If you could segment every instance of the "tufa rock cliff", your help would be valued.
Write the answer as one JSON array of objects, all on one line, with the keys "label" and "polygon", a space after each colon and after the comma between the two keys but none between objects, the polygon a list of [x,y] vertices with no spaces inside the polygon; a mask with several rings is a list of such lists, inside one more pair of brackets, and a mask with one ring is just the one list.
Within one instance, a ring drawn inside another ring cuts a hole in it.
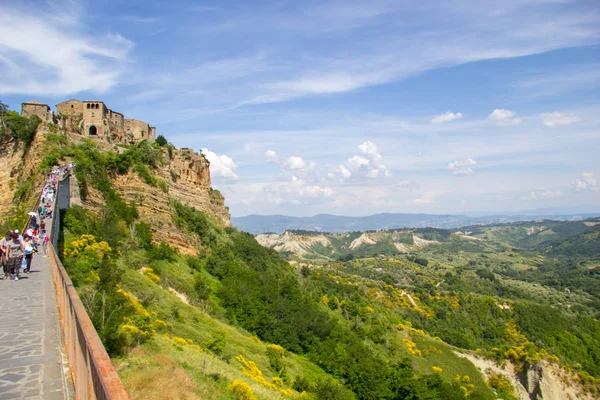
[{"label": "tufa rock cliff", "polygon": [[[163,148],[163,163],[150,171],[152,175],[167,184],[163,189],[149,185],[132,169],[127,174],[114,176],[112,180],[113,187],[127,202],[135,201],[140,218],[152,227],[155,241],[159,242],[163,240],[186,254],[197,254],[198,238],[186,236],[175,224],[172,216],[171,201],[176,200],[193,207],[207,214],[220,226],[230,226],[229,212],[220,193],[211,188],[210,163],[204,156],[187,149],[169,151]],[[83,138],[75,133],[49,129],[49,125],[42,123],[38,128],[35,138],[25,153],[22,145],[4,146],[0,149],[0,208],[3,212],[4,220],[9,209],[21,203],[15,196],[21,186],[30,180],[31,187],[28,200],[40,190],[44,180],[39,168],[41,162],[47,154],[46,137],[51,133],[64,135],[72,143],[82,142]],[[97,213],[104,204],[103,195],[88,184],[88,196],[83,201],[79,195],[78,184],[75,178],[71,176],[71,204],[80,204],[87,209]],[[102,150],[119,152],[124,150],[99,138],[93,140]],[[33,206],[33,200],[26,204],[25,212]]]},{"label": "tufa rock cliff", "polygon": [[[224,199],[219,192],[211,189],[210,162],[202,155],[186,149],[182,150],[173,149],[170,156],[165,148],[163,152],[164,164],[151,171],[154,176],[165,181],[168,189],[166,192],[157,187],[149,186],[135,171],[130,171],[126,174],[116,176],[112,182],[114,187],[127,202],[135,202],[139,213],[140,219],[148,223],[153,229],[155,242],[164,241],[178,248],[183,254],[197,255],[198,238],[188,236],[176,226],[172,216],[171,201],[177,200],[207,214],[220,226],[231,226],[228,209],[224,204]],[[78,199],[84,208],[97,212],[104,203],[101,193],[89,186],[89,192],[85,200]]]}]

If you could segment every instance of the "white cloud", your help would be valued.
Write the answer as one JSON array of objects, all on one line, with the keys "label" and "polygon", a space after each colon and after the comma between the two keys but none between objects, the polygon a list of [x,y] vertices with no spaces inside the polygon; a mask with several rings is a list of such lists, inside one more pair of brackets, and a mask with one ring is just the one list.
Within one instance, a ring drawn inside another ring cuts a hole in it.
[{"label": "white cloud", "polygon": [[588,188],[588,184],[582,180],[580,179],[576,179],[575,184],[575,189],[576,191],[580,191],[584,190]]},{"label": "white cloud", "polygon": [[600,186],[597,185],[597,179],[594,172],[583,172],[581,178],[576,179],[574,186],[576,191],[581,191],[585,190],[589,188],[593,191],[598,191]]},{"label": "white cloud", "polygon": [[267,195],[264,199],[260,196],[256,197],[259,202],[265,200],[271,203],[278,204],[287,203],[296,204],[301,204],[310,199],[326,198],[331,196],[335,193],[331,188],[309,184],[304,180],[293,175],[289,181],[281,182],[275,182],[267,185],[264,189],[264,195]]},{"label": "white cloud", "polygon": [[352,175],[350,171],[346,166],[342,164],[339,168],[342,175],[343,179],[349,179],[351,176]]},{"label": "white cloud", "polygon": [[465,158],[465,159],[452,162],[448,164],[448,169],[451,170],[453,175],[458,176],[462,176],[471,175],[474,171],[469,167],[471,167],[477,164],[477,162],[471,158]]},{"label": "white cloud", "polygon": [[550,113],[544,113],[540,114],[540,117],[544,126],[551,127],[566,125],[572,124],[581,120],[579,116],[573,113],[567,113],[554,112]]},{"label": "white cloud", "polygon": [[582,174],[582,175],[585,182],[591,185],[595,185],[597,184],[597,180],[594,173],[592,172],[586,172]]},{"label": "white cloud", "polygon": [[521,123],[521,118],[517,117],[517,113],[513,111],[505,109],[495,109],[487,118],[494,121],[497,126],[504,126],[515,125]]},{"label": "white cloud", "polygon": [[205,148],[204,147],[201,151],[210,163],[210,167],[211,175],[215,177],[227,179],[238,179],[238,177],[234,170],[237,166],[234,162],[232,158],[226,155],[219,155]]},{"label": "white cloud", "polygon": [[383,156],[378,152],[377,147],[373,142],[367,141],[358,145],[358,149],[361,154],[356,154],[349,158],[348,158],[346,162],[340,166],[340,171],[342,178],[346,180],[352,177],[361,178],[367,178],[371,179],[391,176],[391,172],[385,165],[381,164]]},{"label": "white cloud", "polygon": [[564,196],[564,193],[560,191],[547,191],[542,193],[542,196],[548,198],[558,198]]},{"label": "white cloud", "polygon": [[73,3],[64,4],[59,14],[54,9],[45,14],[42,7],[17,9],[16,2],[10,6],[4,4],[0,13],[0,35],[2,42],[0,49],[0,93],[11,94],[54,95],[66,95],[85,91],[100,93],[106,92],[119,81],[133,45],[131,41],[117,34],[91,35],[88,28],[83,26],[83,14],[77,5]]},{"label": "white cloud", "polygon": [[291,156],[285,161],[284,166],[285,168],[293,170],[303,169],[306,167],[306,163],[301,157],[295,156]]},{"label": "white cloud", "polygon": [[278,156],[276,152],[272,150],[268,149],[264,154],[267,161],[268,162],[277,162],[278,160]]},{"label": "white cloud", "polygon": [[439,115],[433,118],[431,122],[434,123],[443,123],[462,118],[463,114],[459,112],[458,113],[454,113],[450,111],[447,112]]},{"label": "white cloud", "polygon": [[355,155],[353,156],[347,160],[347,164],[350,168],[354,170],[358,170],[364,167],[368,167],[370,163],[370,161],[366,158],[360,155]]},{"label": "white cloud", "polygon": [[358,146],[359,151],[369,159],[373,164],[374,165],[376,165],[381,161],[382,157],[378,152],[377,150],[377,146],[373,143],[369,141],[365,142],[364,142]]},{"label": "white cloud", "polygon": [[532,200],[537,199],[537,196],[534,191],[532,191],[527,195],[520,198],[523,200]]}]

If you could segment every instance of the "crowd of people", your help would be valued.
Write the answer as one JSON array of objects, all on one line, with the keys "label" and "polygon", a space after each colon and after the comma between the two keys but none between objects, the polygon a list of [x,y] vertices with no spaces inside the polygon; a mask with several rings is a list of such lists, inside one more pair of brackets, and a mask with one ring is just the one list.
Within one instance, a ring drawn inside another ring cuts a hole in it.
[{"label": "crowd of people", "polygon": [[42,190],[37,212],[30,212],[30,222],[27,227],[25,233],[21,234],[18,229],[7,231],[4,238],[0,242],[0,256],[4,274],[3,279],[19,280],[21,271],[27,275],[31,270],[31,264],[35,253],[38,253],[41,245],[43,251],[44,257],[47,257],[50,238],[46,228],[46,220],[52,218],[53,208],[58,182],[76,166],[72,163],[61,166],[55,166],[48,176],[44,187]]}]

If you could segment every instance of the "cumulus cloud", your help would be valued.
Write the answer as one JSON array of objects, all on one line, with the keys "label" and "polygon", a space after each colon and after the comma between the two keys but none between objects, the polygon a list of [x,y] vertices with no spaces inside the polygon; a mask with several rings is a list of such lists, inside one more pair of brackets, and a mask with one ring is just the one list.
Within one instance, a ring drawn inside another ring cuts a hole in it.
[{"label": "cumulus cloud", "polygon": [[523,200],[532,200],[537,199],[537,196],[535,192],[533,191],[532,191],[527,195],[520,198]]},{"label": "cumulus cloud", "polygon": [[234,162],[232,158],[226,155],[219,155],[205,148],[200,151],[206,158],[210,163],[210,170],[213,177],[228,179],[238,179],[238,177],[234,170],[237,166]]},{"label": "cumulus cloud", "polygon": [[291,156],[286,160],[284,164],[284,168],[285,168],[293,170],[304,169],[307,165],[305,161],[300,157],[296,156]]},{"label": "cumulus cloud", "polygon": [[593,172],[586,172],[582,173],[581,177],[577,179],[574,184],[576,191],[582,191],[588,189],[588,188],[594,191],[598,190],[597,182],[597,178]]},{"label": "cumulus cloud", "polygon": [[548,198],[558,198],[564,196],[564,193],[560,191],[547,191],[542,193],[542,196]]},{"label": "cumulus cloud", "polygon": [[278,156],[276,152],[272,150],[268,149],[264,154],[267,161],[268,162],[277,162],[278,160]]},{"label": "cumulus cloud", "polygon": [[273,204],[291,203],[292,204],[301,204],[305,203],[309,200],[313,200],[321,198],[326,198],[331,196],[335,193],[331,188],[310,184],[304,180],[293,175],[289,181],[281,182],[275,182],[265,187],[264,193],[265,197],[263,200]]},{"label": "cumulus cloud", "polygon": [[343,178],[345,179],[349,179],[351,176],[352,175],[349,169],[344,165],[340,165],[340,172]]},{"label": "cumulus cloud", "polygon": [[488,117],[488,119],[494,122],[498,126],[504,126],[515,125],[521,123],[521,118],[517,117],[517,113],[513,111],[505,109],[495,109]]},{"label": "cumulus cloud", "polygon": [[581,120],[579,116],[573,113],[567,113],[554,112],[550,113],[544,113],[540,114],[540,117],[544,126],[548,127],[552,127],[572,124]]},{"label": "cumulus cloud", "polygon": [[471,158],[465,158],[465,159],[452,162],[448,164],[448,169],[452,170],[452,175],[459,176],[463,176],[470,175],[474,172],[471,167],[477,164],[477,162]]},{"label": "cumulus cloud", "polygon": [[367,141],[360,144],[358,147],[360,154],[356,154],[349,158],[345,163],[340,165],[339,169],[343,179],[347,180],[352,177],[361,178],[359,177],[368,178],[390,177],[391,173],[387,167],[381,163],[382,159],[382,155],[378,151],[376,145],[369,141]]},{"label": "cumulus cloud", "polygon": [[364,142],[358,146],[359,151],[369,159],[373,164],[377,164],[381,161],[382,157],[378,152],[377,150],[377,146],[373,143],[369,141],[365,142]]},{"label": "cumulus cloud", "polygon": [[454,113],[450,111],[446,111],[448,112],[439,115],[435,117],[430,121],[433,123],[442,123],[449,122],[453,120],[462,118],[463,114],[459,112],[455,113]]},{"label": "cumulus cloud", "polygon": [[583,178],[588,184],[592,185],[592,186],[597,184],[597,180],[594,173],[592,172],[586,172],[582,174]]}]

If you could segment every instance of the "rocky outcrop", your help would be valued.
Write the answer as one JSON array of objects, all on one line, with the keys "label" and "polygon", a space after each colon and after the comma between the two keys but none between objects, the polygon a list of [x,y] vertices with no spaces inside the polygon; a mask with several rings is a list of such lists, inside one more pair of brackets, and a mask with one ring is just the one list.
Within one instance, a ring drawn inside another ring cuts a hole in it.
[{"label": "rocky outcrop", "polygon": [[365,244],[370,245],[376,244],[377,243],[375,240],[371,239],[367,233],[363,233],[361,236],[352,241],[353,242],[349,245],[350,249],[355,249]]},{"label": "rocky outcrop", "polygon": [[34,175],[42,158],[46,145],[46,138],[48,131],[46,124],[40,124],[33,141],[26,150],[22,143],[9,142],[0,146],[0,215],[3,221],[6,214],[10,208],[16,205],[14,197],[15,193],[21,185],[25,184],[29,179],[33,178],[32,187],[32,192],[39,192],[44,182],[44,177]]},{"label": "rocky outcrop", "polygon": [[456,352],[458,356],[468,359],[488,378],[492,375],[502,375],[510,381],[514,389],[516,397],[520,400],[592,400],[594,396],[585,394],[579,384],[564,370],[557,365],[544,362],[529,367],[523,371],[517,371],[512,363],[505,361],[502,365],[498,365],[495,361],[479,356],[471,354]]},{"label": "rocky outcrop", "polygon": [[[151,171],[154,176],[166,182],[168,191],[166,192],[159,188],[151,186],[142,180],[136,172],[132,171],[126,174],[116,176],[113,181],[113,186],[127,202],[133,201],[136,205],[141,219],[150,224],[154,232],[155,241],[164,241],[177,248],[184,254],[196,254],[200,244],[195,236],[190,236],[177,227],[173,219],[171,201],[177,200],[207,214],[220,226],[230,226],[229,213],[224,204],[223,197],[216,191],[210,188],[211,181],[208,161],[201,155],[188,150],[173,150],[170,157],[165,149],[164,156],[165,164]],[[97,212],[104,203],[103,197],[98,191],[88,186],[88,194],[82,206]]]},{"label": "rocky outcrop", "polygon": [[[211,188],[210,164],[204,156],[187,149],[169,151],[165,148],[163,152],[164,163],[151,171],[152,175],[166,183],[166,192],[158,187],[151,186],[142,180],[136,172],[116,176],[113,181],[113,186],[127,202],[135,201],[141,218],[150,224],[154,231],[154,236],[157,241],[163,240],[187,254],[195,254],[200,243],[197,238],[185,234],[175,224],[172,216],[171,201],[177,200],[207,214],[220,226],[230,226],[229,212],[220,193]],[[33,207],[36,195],[44,184],[44,177],[39,174],[38,167],[48,151],[48,133],[62,133],[42,122],[38,128],[34,140],[26,151],[21,144],[8,143],[0,147],[0,213],[4,221],[6,212],[16,205],[14,197],[16,190],[32,177],[32,184],[27,196],[26,209]],[[98,214],[104,203],[102,194],[89,185],[87,198],[83,202],[79,195],[77,180],[73,177],[71,181],[71,204],[79,204]],[[123,149],[97,138],[94,142],[106,151],[122,151]],[[80,142],[84,138],[71,132],[67,138],[74,143]]]},{"label": "rocky outcrop", "polygon": [[319,244],[325,247],[330,247],[332,242],[324,235],[297,235],[290,232],[286,232],[282,235],[274,234],[260,234],[255,237],[258,242],[263,246],[272,248],[279,252],[290,252],[300,256],[306,255],[312,246]]}]

